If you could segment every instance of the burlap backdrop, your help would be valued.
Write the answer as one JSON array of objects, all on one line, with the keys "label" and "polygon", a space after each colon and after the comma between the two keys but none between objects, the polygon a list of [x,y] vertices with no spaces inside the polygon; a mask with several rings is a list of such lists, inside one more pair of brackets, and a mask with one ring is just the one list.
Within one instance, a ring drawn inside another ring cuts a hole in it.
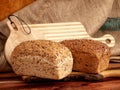
[{"label": "burlap backdrop", "polygon": [[[78,21],[82,22],[86,29],[88,33],[92,36],[95,35],[93,36],[97,37],[106,33],[109,33],[113,35],[116,39],[116,45],[113,49],[112,47],[112,56],[116,56],[115,57],[120,55],[119,42],[119,35],[120,31],[101,31],[97,32],[98,30],[103,24],[109,16],[112,17],[112,16],[117,17],[119,17],[120,16],[118,12],[120,10],[119,8],[120,0],[119,1],[118,3],[118,0],[37,0],[37,1],[15,13],[17,15],[23,19],[28,23],[46,23],[61,22],[65,22]],[[8,37],[9,33],[9,29],[7,27],[6,23],[7,19],[6,19],[0,22],[0,29],[1,33]],[[5,62],[5,59],[2,59],[0,60]],[[3,66],[5,67],[8,66],[7,64]],[[0,71],[5,71],[4,68]],[[2,43],[1,47],[3,45]],[[112,14],[111,12],[112,10]]]},{"label": "burlap backdrop", "polygon": [[[120,62],[120,30],[98,30],[98,32],[93,34],[95,35],[93,36],[97,37],[101,36],[105,34],[110,34],[114,36],[116,42],[114,47],[113,47],[111,51],[112,51],[112,53],[111,60],[115,61]],[[113,4],[112,9],[108,17],[112,18],[116,18],[120,19],[120,0],[114,0]]]}]

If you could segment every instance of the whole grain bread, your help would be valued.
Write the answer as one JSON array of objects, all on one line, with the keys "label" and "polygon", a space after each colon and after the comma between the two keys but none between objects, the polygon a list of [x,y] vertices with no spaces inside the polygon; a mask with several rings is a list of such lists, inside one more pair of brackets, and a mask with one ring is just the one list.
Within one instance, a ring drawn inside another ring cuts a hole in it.
[{"label": "whole grain bread", "polygon": [[108,67],[109,63],[110,53],[110,48],[105,44],[101,42],[92,40],[84,39],[77,39],[73,40],[65,40],[60,43],[64,45],[67,47],[71,50],[73,57],[73,70],[78,71],[89,73],[98,73],[104,70]]},{"label": "whole grain bread", "polygon": [[27,41],[23,42],[16,47],[12,53],[11,57],[12,67],[15,73],[19,75],[36,76],[42,78],[54,79],[56,80],[61,79],[65,77],[71,73],[73,65],[73,60],[71,52],[68,48],[61,44],[56,42],[54,42],[47,40],[35,40],[31,41]]}]

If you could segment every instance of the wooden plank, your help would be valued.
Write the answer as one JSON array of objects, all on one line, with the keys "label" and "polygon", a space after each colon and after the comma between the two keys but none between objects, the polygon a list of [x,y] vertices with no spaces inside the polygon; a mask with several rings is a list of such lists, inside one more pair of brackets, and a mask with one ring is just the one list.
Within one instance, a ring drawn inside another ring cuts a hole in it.
[{"label": "wooden plank", "polygon": [[9,15],[24,7],[29,4],[33,2],[34,1],[36,0],[1,0],[0,3],[0,21],[7,17]]},{"label": "wooden plank", "polygon": [[[70,82],[66,81],[68,82],[58,81],[51,81],[50,83],[50,81],[34,83],[27,83],[23,82],[21,78],[12,73],[1,73],[0,76],[0,90],[24,90],[22,89],[27,90],[37,90],[35,89],[42,90],[79,90],[77,89],[84,90],[89,90],[87,89],[92,90],[119,90],[120,88],[120,78],[107,78],[100,82],[95,82],[79,81],[68,81]],[[111,63],[109,67],[110,68],[114,67],[115,68],[120,67],[120,63],[114,64],[116,63]]]}]

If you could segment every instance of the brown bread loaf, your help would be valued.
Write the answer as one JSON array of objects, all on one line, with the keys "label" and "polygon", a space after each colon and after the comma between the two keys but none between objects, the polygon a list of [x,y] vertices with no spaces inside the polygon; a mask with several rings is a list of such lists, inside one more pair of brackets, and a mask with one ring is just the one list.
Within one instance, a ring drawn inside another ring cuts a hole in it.
[{"label": "brown bread loaf", "polygon": [[77,39],[73,40],[66,40],[61,42],[61,44],[65,45],[67,47],[71,50],[73,57],[73,70],[78,71],[89,73],[98,73],[104,70],[108,67],[109,63],[110,54],[110,50],[108,46],[105,44],[101,42],[92,40],[84,39]]},{"label": "brown bread loaf", "polygon": [[46,40],[34,40],[32,41],[27,41],[23,42],[16,47],[12,53],[11,57],[12,67],[15,73],[19,75],[36,76],[41,78],[45,78],[58,80],[63,78],[70,74],[72,70],[73,62],[72,54],[71,53],[69,49],[63,45],[59,43]]}]

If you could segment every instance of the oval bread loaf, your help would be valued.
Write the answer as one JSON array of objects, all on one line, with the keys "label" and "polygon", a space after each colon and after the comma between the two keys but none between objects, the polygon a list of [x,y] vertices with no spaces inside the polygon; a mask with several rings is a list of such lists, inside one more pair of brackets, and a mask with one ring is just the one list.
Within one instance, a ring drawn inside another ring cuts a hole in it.
[{"label": "oval bread loaf", "polygon": [[31,41],[27,41],[23,42],[16,47],[12,53],[11,57],[12,67],[15,73],[19,75],[38,76],[36,77],[52,79],[58,80],[61,79],[65,77],[71,73],[73,64],[73,60],[71,52],[68,48],[63,45],[59,43],[46,40],[35,40]]},{"label": "oval bread loaf", "polygon": [[77,39],[73,40],[66,40],[61,42],[61,44],[65,45],[67,47],[71,50],[73,57],[73,70],[78,71],[89,73],[98,73],[106,69],[107,69],[108,65],[109,65],[110,53],[110,48],[105,44],[101,42],[92,40],[84,39]]}]

